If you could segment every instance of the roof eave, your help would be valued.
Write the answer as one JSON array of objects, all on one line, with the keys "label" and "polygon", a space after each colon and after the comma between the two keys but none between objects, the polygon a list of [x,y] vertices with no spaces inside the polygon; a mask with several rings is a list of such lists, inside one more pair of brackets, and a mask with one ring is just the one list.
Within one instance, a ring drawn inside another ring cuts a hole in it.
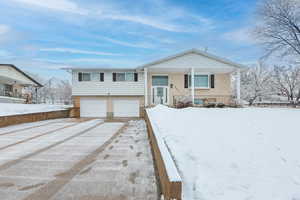
[{"label": "roof eave", "polygon": [[13,68],[24,76],[26,77],[33,82],[39,87],[43,87],[44,86],[30,76],[15,66],[16,65],[10,64],[0,64],[1,67],[1,65],[4,66],[9,66]]},{"label": "roof eave", "polygon": [[202,55],[203,56],[216,60],[216,61],[224,63],[232,66],[244,70],[242,69],[247,69],[247,67],[241,64],[236,63],[226,59],[222,58],[216,56],[203,51],[201,51],[197,49],[191,49],[180,53],[178,53],[174,55],[163,58],[156,61],[151,62],[137,67],[138,70],[142,70],[143,68],[147,68],[153,65],[161,63],[178,57],[183,56],[187,54],[193,53]]}]

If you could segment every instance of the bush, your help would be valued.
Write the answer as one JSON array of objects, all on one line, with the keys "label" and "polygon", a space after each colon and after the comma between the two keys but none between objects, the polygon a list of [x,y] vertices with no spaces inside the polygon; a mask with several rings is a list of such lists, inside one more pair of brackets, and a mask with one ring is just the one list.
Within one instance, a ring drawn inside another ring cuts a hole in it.
[{"label": "bush", "polygon": [[191,101],[185,102],[180,101],[176,103],[176,108],[182,108],[191,107],[192,106],[192,102]]},{"label": "bush", "polygon": [[218,108],[224,108],[225,106],[225,104],[223,103],[219,103],[215,106]]},{"label": "bush", "polygon": [[216,103],[207,103],[209,104],[205,104],[204,107],[209,108],[215,108],[216,107]]}]

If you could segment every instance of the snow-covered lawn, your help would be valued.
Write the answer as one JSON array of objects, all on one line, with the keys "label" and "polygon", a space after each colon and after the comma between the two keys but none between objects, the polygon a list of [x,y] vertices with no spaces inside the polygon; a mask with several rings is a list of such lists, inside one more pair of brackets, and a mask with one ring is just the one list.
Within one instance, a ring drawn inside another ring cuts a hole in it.
[{"label": "snow-covered lawn", "polygon": [[296,109],[270,108],[211,109],[201,108],[174,109],[163,106],[158,106],[148,110],[150,119],[158,129],[168,146],[178,166],[183,182],[183,199],[221,200],[300,200],[300,110]]},{"label": "snow-covered lawn", "polygon": [[0,116],[5,116],[23,114],[33,113],[42,112],[46,112],[59,110],[63,110],[70,106],[58,105],[40,104],[23,104],[5,103],[0,103]]}]

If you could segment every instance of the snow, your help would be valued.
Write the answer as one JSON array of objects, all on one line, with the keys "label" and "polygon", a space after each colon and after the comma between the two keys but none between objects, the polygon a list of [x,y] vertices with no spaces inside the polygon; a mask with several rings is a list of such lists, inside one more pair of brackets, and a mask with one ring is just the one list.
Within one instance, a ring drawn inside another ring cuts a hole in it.
[{"label": "snow", "polygon": [[178,171],[176,167],[169,151],[162,137],[159,129],[156,123],[154,123],[150,122],[153,130],[153,135],[154,133],[157,143],[157,144],[160,150],[163,161],[164,161],[167,172],[168,177],[171,182],[178,182],[182,181],[179,174],[178,175]]},{"label": "snow", "polygon": [[52,111],[63,110],[71,106],[59,105],[41,104],[23,104],[5,103],[0,103],[0,116],[7,116],[12,115],[25,114],[43,112],[47,112]]},{"label": "snow", "polygon": [[242,199],[253,200],[269,199],[276,200],[300,200],[300,145],[299,122],[300,110],[284,108],[226,108],[222,109],[198,108],[174,109],[159,105],[148,110],[150,120],[157,126],[162,137],[168,146],[176,162],[183,181],[183,199],[217,200],[238,200]]}]

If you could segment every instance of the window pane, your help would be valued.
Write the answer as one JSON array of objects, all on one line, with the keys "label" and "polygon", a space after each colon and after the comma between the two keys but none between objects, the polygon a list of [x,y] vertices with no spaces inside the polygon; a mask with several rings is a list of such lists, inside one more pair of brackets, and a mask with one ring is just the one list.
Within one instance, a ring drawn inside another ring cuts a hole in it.
[{"label": "window pane", "polygon": [[126,73],[126,81],[134,81],[134,73],[130,72]]},{"label": "window pane", "polygon": [[155,86],[168,86],[168,76],[152,76],[152,85]]},{"label": "window pane", "polygon": [[208,87],[208,75],[195,75],[195,87]]},{"label": "window pane", "polygon": [[125,73],[116,73],[116,81],[125,81]]},{"label": "window pane", "polygon": [[[195,75],[194,78],[194,87],[202,87],[206,88],[209,87],[209,82],[208,84],[209,79],[208,75]],[[191,75],[189,75],[189,87],[191,87]]]},{"label": "window pane", "polygon": [[201,105],[205,102],[201,99],[194,99],[194,104],[199,105]]},{"label": "window pane", "polygon": [[90,73],[83,73],[82,75],[83,81],[90,81],[91,80],[91,76]]}]

